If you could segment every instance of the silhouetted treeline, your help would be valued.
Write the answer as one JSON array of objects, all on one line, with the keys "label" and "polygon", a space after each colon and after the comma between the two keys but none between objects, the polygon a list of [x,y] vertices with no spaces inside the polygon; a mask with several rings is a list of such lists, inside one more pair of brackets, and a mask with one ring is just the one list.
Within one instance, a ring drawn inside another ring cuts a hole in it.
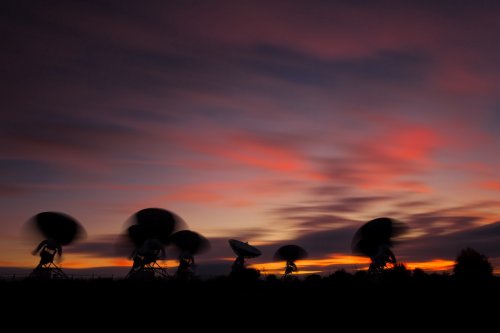
[{"label": "silhouetted treeline", "polygon": [[[409,271],[402,266],[379,275],[372,275],[363,270],[353,274],[340,270],[326,276],[311,275],[304,278],[283,280],[273,275],[245,281],[223,276],[206,280],[161,280],[143,281],[100,279],[96,280],[0,281],[1,304],[8,305],[3,318],[8,318],[11,313],[20,313],[36,320],[62,317],[79,325],[94,321],[113,321],[113,325],[124,327],[162,318],[187,324],[194,320],[197,325],[207,325],[207,329],[227,327],[229,320],[236,320],[245,326],[269,323],[292,329],[294,325],[312,322],[311,325],[339,324],[360,325],[347,319],[354,315],[363,318],[364,325],[374,321],[410,320],[418,315],[419,323],[425,323],[427,317],[433,320],[444,320],[445,312],[452,312],[455,317],[448,317],[447,322],[465,321],[482,316],[489,318],[488,311],[496,310],[488,305],[500,297],[500,279],[495,277],[479,282],[464,281],[450,274],[427,274],[421,270]],[[213,319],[204,321],[208,317]]]}]

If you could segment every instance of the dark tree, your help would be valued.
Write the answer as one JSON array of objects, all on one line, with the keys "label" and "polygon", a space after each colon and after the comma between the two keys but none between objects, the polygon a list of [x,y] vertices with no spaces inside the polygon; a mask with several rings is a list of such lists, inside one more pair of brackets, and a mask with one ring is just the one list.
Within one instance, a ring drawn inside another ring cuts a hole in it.
[{"label": "dark tree", "polygon": [[455,265],[454,266],[454,273],[457,278],[468,280],[476,280],[487,279],[493,276],[493,268],[491,264],[485,255],[481,254],[471,248],[467,248],[462,250],[460,254],[457,256]]},{"label": "dark tree", "polygon": [[329,275],[327,278],[329,281],[333,281],[337,283],[345,283],[353,280],[353,275],[349,273],[344,269],[340,269]]},{"label": "dark tree", "polygon": [[427,275],[423,269],[419,268],[415,268],[413,271],[413,277],[416,279],[424,279],[428,276]]},{"label": "dark tree", "polygon": [[252,268],[245,268],[245,269],[237,271],[232,271],[230,275],[228,276],[233,280],[243,282],[254,282],[258,280],[261,274],[260,271]]},{"label": "dark tree", "polygon": [[268,275],[267,275],[265,280],[268,282],[273,283],[277,281],[278,281],[278,277],[276,275],[272,274]]},{"label": "dark tree", "polygon": [[322,279],[321,275],[317,274],[311,274],[305,278],[305,281],[311,283],[316,283],[321,281]]}]

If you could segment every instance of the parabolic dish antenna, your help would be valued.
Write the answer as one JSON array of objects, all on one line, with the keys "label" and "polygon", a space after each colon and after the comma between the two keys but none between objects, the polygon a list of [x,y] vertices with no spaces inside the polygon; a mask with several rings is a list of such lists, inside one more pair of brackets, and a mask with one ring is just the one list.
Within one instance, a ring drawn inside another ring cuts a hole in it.
[{"label": "parabolic dish antenna", "polygon": [[173,232],[185,227],[184,221],[178,216],[170,211],[158,208],[149,208],[138,211],[129,220],[131,225],[127,229],[127,234],[136,247],[140,247],[147,239],[158,239],[162,244],[167,245]]},{"label": "parabolic dish antenna", "polygon": [[280,247],[276,252],[274,256],[274,260],[292,261],[292,262],[297,260],[304,259],[308,256],[308,254],[306,250],[301,247],[297,245],[287,245]]},{"label": "parabolic dish antenna", "polygon": [[31,228],[35,228],[42,235],[44,239],[51,239],[62,245],[68,245],[80,238],[84,238],[86,234],[84,229],[75,219],[68,215],[57,212],[43,212],[34,216],[28,223]]},{"label": "parabolic dish antenna", "polygon": [[192,255],[201,253],[206,251],[210,249],[210,242],[204,237],[198,233],[188,230],[183,230],[177,232],[173,234],[170,238],[171,243],[175,246],[182,252],[186,252]]},{"label": "parabolic dish antenna", "polygon": [[372,256],[376,255],[381,245],[393,246],[398,237],[404,234],[408,228],[403,222],[391,218],[383,217],[369,221],[361,227],[360,227],[354,236],[351,245],[352,252],[368,256]]},{"label": "parabolic dish antenna", "polygon": [[240,240],[231,239],[227,242],[229,242],[230,246],[236,255],[240,257],[249,258],[254,258],[259,256],[262,254],[261,251],[247,243],[239,241]]}]

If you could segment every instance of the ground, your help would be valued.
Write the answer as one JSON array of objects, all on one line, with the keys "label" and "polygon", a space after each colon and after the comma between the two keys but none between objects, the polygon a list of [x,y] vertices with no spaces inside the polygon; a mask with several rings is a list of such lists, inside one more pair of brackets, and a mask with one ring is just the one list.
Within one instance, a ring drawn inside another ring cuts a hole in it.
[{"label": "ground", "polygon": [[228,328],[235,320],[245,327],[265,328],[269,324],[277,325],[282,328],[307,327],[311,329],[318,324],[333,328],[345,324],[355,327],[362,325],[377,328],[393,325],[395,320],[402,321],[411,326],[420,324],[449,326],[454,324],[471,323],[478,325],[495,322],[498,309],[496,302],[500,295],[500,280],[496,278],[486,281],[459,281],[449,276],[435,276],[394,278],[345,275],[327,278],[315,277],[302,281],[261,280],[252,282],[232,281],[226,278],[192,282],[170,281],[79,280],[59,281],[0,281],[2,304],[8,304],[3,314],[25,314],[27,318],[37,318],[40,323],[63,319],[70,321],[74,325],[112,325],[126,329],[136,325],[156,325],[160,327],[176,324],[192,326],[201,325],[208,329]]}]

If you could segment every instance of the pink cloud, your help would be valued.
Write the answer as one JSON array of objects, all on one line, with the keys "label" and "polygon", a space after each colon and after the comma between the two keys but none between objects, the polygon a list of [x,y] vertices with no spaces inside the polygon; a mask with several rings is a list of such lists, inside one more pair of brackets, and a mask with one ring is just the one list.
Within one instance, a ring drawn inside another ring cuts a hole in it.
[{"label": "pink cloud", "polygon": [[497,181],[494,180],[490,181],[480,182],[479,187],[487,190],[500,191],[500,181]]},{"label": "pink cloud", "polygon": [[183,184],[175,186],[169,186],[166,194],[151,200],[158,202],[178,202],[200,204],[205,205],[205,204],[225,206],[241,207],[254,206],[260,203],[268,201],[269,199],[284,198],[291,193],[299,189],[300,185],[296,183],[279,181],[265,176],[252,179],[246,179],[231,181],[227,180],[223,180],[215,182],[201,182],[191,185]]},{"label": "pink cloud", "polygon": [[[305,4],[285,2],[263,2],[258,5],[237,1],[233,2],[218,2],[200,5],[194,8],[178,8],[178,14],[182,19],[175,21],[192,40],[202,40],[207,48],[213,44],[228,48],[256,48],[264,45],[282,48],[309,55],[324,60],[367,59],[387,51],[416,54],[427,58],[428,68],[423,74],[426,86],[454,95],[467,94],[485,96],[497,90],[496,79],[499,69],[496,60],[500,51],[491,46],[494,41],[494,32],[500,29],[497,18],[489,11],[476,8],[465,18],[442,14],[417,4],[371,6],[366,4],[359,6],[347,3],[321,7],[310,6]],[[482,22],[479,29],[477,22]]]},{"label": "pink cloud", "polygon": [[[337,4],[320,8],[299,3],[281,2],[264,2],[257,6],[240,1],[205,4],[179,12],[183,18],[176,23],[194,34],[209,40],[235,45],[257,46],[264,44],[280,46],[328,59],[337,59],[369,56],[381,50],[399,49],[412,49],[437,45],[444,39],[443,19],[420,8],[412,7],[385,6],[374,9],[370,6],[355,6],[348,4]],[[380,19],[391,16],[391,20]]]},{"label": "pink cloud", "polygon": [[440,133],[429,127],[417,125],[400,121],[386,121],[377,123],[380,127],[373,133],[367,133],[351,144],[347,145],[341,155],[326,164],[328,177],[334,182],[367,189],[406,190],[421,192],[430,192],[431,188],[417,179],[412,178],[422,176],[436,168],[435,153],[444,146],[445,141]]},{"label": "pink cloud", "polygon": [[496,82],[496,75],[489,73],[481,73],[475,70],[466,64],[460,64],[452,65],[444,63],[439,66],[431,76],[431,83],[432,83],[439,88],[451,93],[462,94],[469,94],[487,96],[492,93],[498,91],[498,86]]},{"label": "pink cloud", "polygon": [[[247,131],[242,130],[238,131],[230,131],[220,128],[203,128],[194,135],[189,135],[179,131],[168,134],[178,145],[194,152],[208,156],[216,159],[221,167],[226,164],[252,169],[261,170],[276,173],[294,175],[303,179],[312,177],[309,171],[308,161],[303,157],[303,152],[291,142],[283,142],[275,141],[270,138],[265,138]],[[212,133],[219,133],[214,137]]]}]

